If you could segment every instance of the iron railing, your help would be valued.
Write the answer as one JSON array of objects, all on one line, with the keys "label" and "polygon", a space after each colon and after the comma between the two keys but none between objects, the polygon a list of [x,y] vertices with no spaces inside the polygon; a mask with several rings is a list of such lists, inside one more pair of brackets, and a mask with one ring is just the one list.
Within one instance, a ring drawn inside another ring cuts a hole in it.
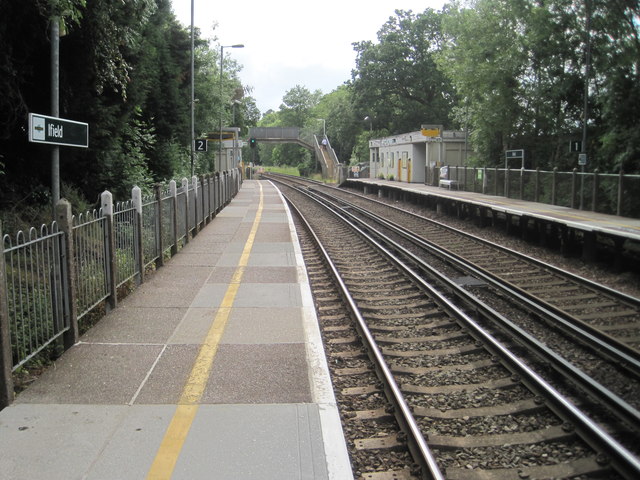
[{"label": "iron railing", "polygon": [[3,235],[4,253],[0,261],[0,409],[12,402],[13,394],[12,373],[61,337],[64,348],[68,348],[78,341],[78,321],[102,304],[108,309],[117,307],[118,288],[129,282],[134,286],[144,282],[145,273],[150,266],[161,267],[166,256],[173,255],[204,227],[238,192],[241,182],[240,171],[235,169],[228,172],[183,180],[179,188],[173,180],[166,186],[157,185],[153,195],[142,197],[140,189],[134,186],[131,200],[113,204],[111,192],[104,192],[101,197],[102,208],[73,217],[67,200],[61,200],[56,209],[56,220],[49,226],[42,226],[39,231],[33,228],[28,233],[18,232],[15,236]]},{"label": "iron railing", "polygon": [[[634,200],[640,193],[640,175],[599,173],[597,170],[592,172],[583,172],[576,169],[570,172],[560,172],[556,169],[551,171],[495,168],[478,168],[459,166],[448,166],[448,180],[453,180],[457,182],[456,186],[461,190],[530,201],[633,218],[640,218],[640,204]],[[427,169],[427,184],[437,186],[440,178],[440,168]]]}]

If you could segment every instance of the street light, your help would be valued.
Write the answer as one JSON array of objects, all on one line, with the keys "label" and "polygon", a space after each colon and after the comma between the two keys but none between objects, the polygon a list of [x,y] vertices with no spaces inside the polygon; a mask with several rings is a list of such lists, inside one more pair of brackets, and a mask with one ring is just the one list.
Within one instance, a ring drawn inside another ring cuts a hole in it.
[{"label": "street light", "polygon": [[372,118],[368,116],[365,116],[363,120],[366,122],[367,121],[369,122],[370,130],[371,133],[372,129]]},{"label": "street light", "polygon": [[222,149],[223,135],[222,131],[223,123],[223,110],[222,106],[223,86],[223,68],[224,52],[224,48],[244,48],[244,44],[235,44],[233,45],[220,45],[220,103],[221,101],[220,110],[219,135],[219,167],[221,170],[222,164]]}]

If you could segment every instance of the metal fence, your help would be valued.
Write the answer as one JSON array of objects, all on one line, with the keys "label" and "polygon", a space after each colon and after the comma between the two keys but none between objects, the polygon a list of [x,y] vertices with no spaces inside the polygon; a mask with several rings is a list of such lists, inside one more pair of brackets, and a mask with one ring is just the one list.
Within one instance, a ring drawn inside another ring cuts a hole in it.
[{"label": "metal fence", "polygon": [[[469,191],[554,205],[640,219],[640,204],[634,200],[640,196],[640,175],[616,174],[604,174],[597,171],[591,172],[572,171],[568,172],[516,169],[484,168],[476,168],[456,166],[448,166],[448,179],[456,181],[459,189]],[[435,168],[429,173],[427,183],[438,185],[439,169]]]},{"label": "metal fence", "polygon": [[57,206],[56,219],[51,225],[18,233],[14,236],[4,235],[4,255],[0,257],[0,408],[9,404],[13,397],[12,372],[23,365],[48,346],[60,339],[65,349],[78,341],[78,321],[102,304],[108,309],[117,307],[118,288],[128,283],[136,285],[144,282],[145,272],[150,266],[161,267],[166,256],[173,255],[204,227],[238,192],[241,182],[240,171],[236,170],[184,180],[179,188],[173,180],[166,186],[157,185],[154,194],[143,198],[138,187],[133,188],[131,199],[114,205],[110,191],[102,193],[100,210],[72,216],[69,203],[63,200]]}]

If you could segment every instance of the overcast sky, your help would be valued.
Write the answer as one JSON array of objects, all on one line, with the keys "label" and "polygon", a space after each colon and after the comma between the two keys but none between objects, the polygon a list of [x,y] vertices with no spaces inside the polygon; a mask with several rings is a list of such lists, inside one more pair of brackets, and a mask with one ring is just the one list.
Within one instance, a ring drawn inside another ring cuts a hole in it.
[{"label": "overcast sky", "polygon": [[[278,110],[286,91],[298,85],[304,86],[312,91],[319,89],[326,95],[349,79],[355,64],[355,53],[351,43],[366,40],[375,40],[378,31],[396,9],[408,10],[421,14],[428,7],[440,10],[445,0],[328,0],[317,2],[306,2],[298,0],[246,0],[239,2],[226,2],[207,0],[194,0],[195,24],[206,38],[217,38],[212,46],[239,44],[246,45],[243,49],[225,49],[225,58],[232,57],[243,67],[239,77],[244,85],[253,87],[253,95],[262,114],[269,109]],[[180,22],[187,26],[191,24],[191,0],[172,0],[174,12]]]}]

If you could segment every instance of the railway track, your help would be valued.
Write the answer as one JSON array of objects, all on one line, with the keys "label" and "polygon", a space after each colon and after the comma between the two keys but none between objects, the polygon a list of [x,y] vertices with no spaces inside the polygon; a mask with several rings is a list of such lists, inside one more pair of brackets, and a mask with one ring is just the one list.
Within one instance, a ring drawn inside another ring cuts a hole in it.
[{"label": "railway track", "polygon": [[[285,189],[288,200],[305,213],[325,249],[334,260],[335,270],[348,293],[335,293],[333,282],[314,272],[326,269],[321,261],[312,259],[308,242],[302,242],[325,339],[340,403],[346,431],[361,434],[350,440],[354,469],[363,478],[412,478],[419,474],[406,455],[409,448],[424,478],[461,478],[565,478],[571,476],[585,478],[603,474],[610,478],[635,478],[638,458],[611,436],[627,437],[623,424],[631,419],[624,417],[603,427],[594,422],[516,356],[527,348],[520,342],[507,347],[467,313],[468,305],[458,308],[459,299],[452,299],[427,283],[421,275],[404,272],[401,263],[394,254],[376,252],[371,243],[344,225],[298,191]],[[379,354],[385,367],[374,367],[383,383],[376,381],[366,357],[375,358]],[[386,405],[381,391],[394,392],[394,382],[401,398]],[[397,414],[403,410],[408,409],[410,421]],[[363,350],[359,337],[372,344]],[[417,441],[411,431],[414,424],[419,433]],[[426,459],[420,441],[428,445]],[[381,452],[392,452],[391,461]],[[353,313],[347,314],[345,300]],[[396,413],[396,420],[392,421],[390,412]],[[635,411],[631,408],[627,414],[632,417]],[[345,207],[337,207],[343,216]]]}]

